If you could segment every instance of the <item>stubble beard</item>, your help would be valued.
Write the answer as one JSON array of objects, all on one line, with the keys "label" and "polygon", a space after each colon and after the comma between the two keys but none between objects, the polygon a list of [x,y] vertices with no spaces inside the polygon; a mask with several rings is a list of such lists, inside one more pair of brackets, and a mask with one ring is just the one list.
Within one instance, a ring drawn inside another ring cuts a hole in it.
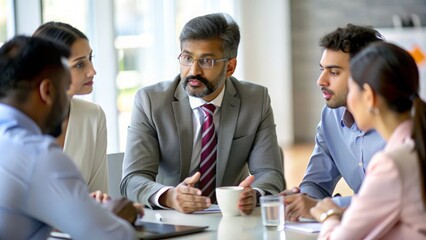
[{"label": "stubble beard", "polygon": [[332,98],[327,101],[326,102],[327,107],[328,107],[333,109],[341,107],[346,107],[346,95],[342,96],[336,95],[335,94]]},{"label": "stubble beard", "polygon": [[[205,78],[204,78],[199,75],[193,76],[193,75],[186,77],[182,84],[186,92],[189,96],[200,98],[206,97],[216,91],[225,82],[226,78],[226,66],[225,66],[222,71],[218,78],[214,79],[214,81],[210,82]],[[190,79],[196,79],[203,83],[204,87],[198,87],[194,88],[188,84]]]}]

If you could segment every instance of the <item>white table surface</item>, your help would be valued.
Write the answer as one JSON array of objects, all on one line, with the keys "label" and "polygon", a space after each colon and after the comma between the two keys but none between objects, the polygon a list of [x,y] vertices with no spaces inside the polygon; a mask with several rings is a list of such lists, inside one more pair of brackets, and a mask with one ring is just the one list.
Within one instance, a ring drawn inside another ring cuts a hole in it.
[{"label": "white table surface", "polygon": [[158,210],[144,209],[145,214],[141,221],[160,223],[160,221],[155,217],[155,213],[160,213],[163,218],[163,223],[200,226],[210,226],[202,232],[173,238],[174,239],[195,239],[199,240],[216,239],[237,239],[241,240],[262,239],[271,239],[290,240],[294,239],[303,240],[310,240],[317,239],[318,235],[317,233],[306,233],[298,231],[286,229],[282,231],[271,231],[263,227],[259,207],[257,207],[251,215],[231,217],[222,217],[221,213],[188,214],[184,214],[173,210]]}]

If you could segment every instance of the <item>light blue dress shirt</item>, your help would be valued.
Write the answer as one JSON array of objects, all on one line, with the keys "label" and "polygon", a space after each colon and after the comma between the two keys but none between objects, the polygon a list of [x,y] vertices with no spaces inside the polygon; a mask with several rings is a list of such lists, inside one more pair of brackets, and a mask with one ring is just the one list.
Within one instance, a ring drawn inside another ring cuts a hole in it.
[{"label": "light blue dress shirt", "polygon": [[52,137],[42,134],[41,130],[35,122],[26,115],[14,108],[0,103],[0,239],[47,239],[53,227],[70,234],[73,239],[136,239],[135,232],[130,224],[119,218],[94,201],[89,195],[87,185],[74,164],[63,152]]},{"label": "light blue dress shirt", "polygon": [[[332,109],[325,106],[322,111],[321,120],[317,127],[317,133],[315,139],[315,146],[304,177],[300,186],[301,192],[305,193],[314,198],[321,199],[327,197],[331,197],[338,181],[343,177],[352,190],[357,193],[365,176],[365,171],[370,160],[375,153],[384,148],[386,141],[375,131],[369,131],[365,132],[358,129],[351,114],[343,107]],[[344,207],[349,206],[351,197],[339,197],[333,199],[339,206]]]}]

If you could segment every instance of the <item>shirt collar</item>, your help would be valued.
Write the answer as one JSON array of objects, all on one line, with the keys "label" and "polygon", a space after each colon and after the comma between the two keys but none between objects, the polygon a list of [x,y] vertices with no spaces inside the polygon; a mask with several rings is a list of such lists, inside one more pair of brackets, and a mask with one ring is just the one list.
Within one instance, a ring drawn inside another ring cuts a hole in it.
[{"label": "shirt collar", "polygon": [[413,121],[410,119],[404,121],[397,126],[393,132],[388,140],[386,147],[386,149],[391,149],[398,146],[402,143],[406,142],[407,140],[411,138],[411,133],[413,126]]},{"label": "shirt collar", "polygon": [[348,128],[351,128],[355,122],[353,115],[346,109],[345,110],[345,111],[342,117],[341,122],[342,127],[345,126]]},{"label": "shirt collar", "polygon": [[32,119],[25,114],[19,110],[11,106],[6,104],[0,103],[0,132],[4,132],[11,128],[18,126],[22,127],[26,129],[30,132],[34,134],[42,134],[42,132],[40,128],[33,119]]},{"label": "shirt collar", "polygon": [[[202,99],[203,98],[189,96],[189,100],[191,108],[194,109],[195,109],[207,103],[206,101]],[[224,86],[224,87],[218,96],[210,102],[209,102],[217,107],[221,107],[221,106],[223,99],[226,86]]]}]

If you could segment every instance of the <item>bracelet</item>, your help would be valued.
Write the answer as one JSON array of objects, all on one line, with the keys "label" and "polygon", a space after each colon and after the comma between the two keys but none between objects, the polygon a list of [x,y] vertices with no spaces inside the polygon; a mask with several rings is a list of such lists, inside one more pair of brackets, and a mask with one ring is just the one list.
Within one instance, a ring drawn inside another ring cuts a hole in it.
[{"label": "bracelet", "polygon": [[341,215],[341,214],[336,211],[334,210],[336,209],[329,209],[329,210],[321,214],[319,219],[321,223],[322,222],[323,222],[328,218],[333,215],[335,215],[339,216],[340,219]]}]

